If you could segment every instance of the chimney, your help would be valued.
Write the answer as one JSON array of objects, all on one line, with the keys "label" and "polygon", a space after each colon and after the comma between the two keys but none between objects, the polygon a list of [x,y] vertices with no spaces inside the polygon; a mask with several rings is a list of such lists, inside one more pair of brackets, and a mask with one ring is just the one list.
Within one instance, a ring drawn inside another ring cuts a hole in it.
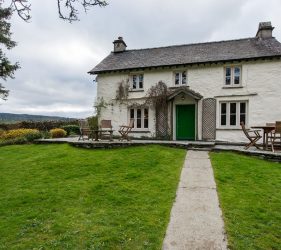
[{"label": "chimney", "polygon": [[271,22],[260,22],[259,25],[258,30],[256,36],[258,38],[266,39],[267,38],[272,38],[272,32],[274,28],[273,26],[272,28]]},{"label": "chimney", "polygon": [[113,43],[114,45],[114,52],[121,52],[125,51],[127,46],[125,42],[124,42],[122,37],[118,37],[118,38],[116,41],[115,39]]}]

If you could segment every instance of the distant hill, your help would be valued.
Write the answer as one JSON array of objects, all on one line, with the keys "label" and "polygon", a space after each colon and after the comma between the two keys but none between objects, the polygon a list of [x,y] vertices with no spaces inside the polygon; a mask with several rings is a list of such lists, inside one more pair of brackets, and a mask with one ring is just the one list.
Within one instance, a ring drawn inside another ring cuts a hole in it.
[{"label": "distant hill", "polygon": [[55,116],[34,115],[24,114],[3,113],[2,113],[0,113],[0,123],[14,123],[22,121],[51,121],[49,120],[56,121],[66,121],[75,120],[75,118],[70,118]]}]

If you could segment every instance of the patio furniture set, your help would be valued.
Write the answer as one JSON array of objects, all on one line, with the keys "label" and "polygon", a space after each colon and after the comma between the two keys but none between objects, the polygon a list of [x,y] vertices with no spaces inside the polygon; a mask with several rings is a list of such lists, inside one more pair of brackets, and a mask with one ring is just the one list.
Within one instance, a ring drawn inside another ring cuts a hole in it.
[{"label": "patio furniture set", "polygon": [[[100,125],[97,129],[92,129],[89,124],[87,119],[81,119],[83,120],[79,120],[80,134],[80,136],[78,140],[84,140],[85,136],[89,141],[91,139],[97,141],[104,138],[104,136],[108,136],[109,137],[109,141],[113,141],[113,134],[114,130],[112,129],[111,120],[101,120]],[[134,121],[135,120],[131,119],[129,125],[121,125],[118,131],[120,134],[120,141],[126,140],[128,141],[130,140],[129,135],[130,132],[133,127]]]},{"label": "patio furniture set", "polygon": [[[272,152],[275,152],[276,148],[281,148],[281,121],[277,121],[274,123],[266,123],[266,125],[260,126],[252,126],[252,129],[246,129],[245,124],[241,121],[241,126],[243,131],[245,135],[249,140],[250,142],[245,146],[245,150],[252,146],[254,146],[258,149],[260,149],[259,145],[257,145],[257,143],[262,137],[263,139],[262,146],[263,150],[267,150],[270,148]],[[263,130],[263,137],[260,133],[261,130]]]},{"label": "patio furniture set", "polygon": [[[240,123],[242,130],[249,141],[245,146],[245,150],[253,146],[257,148],[257,149],[261,149],[259,144],[257,144],[260,139],[263,138],[262,147],[263,150],[267,150],[270,148],[272,152],[275,152],[276,148],[281,148],[281,121],[277,121],[274,123],[266,123],[266,125],[260,126],[252,126],[252,129],[247,129],[243,122]],[[114,130],[112,129],[111,120],[101,120],[100,125],[97,129],[92,129],[89,124],[87,119],[79,120],[80,132],[80,136],[78,140],[85,140],[85,136],[87,140],[91,140],[98,141],[104,138],[104,136],[108,136],[109,141],[113,141],[113,134]],[[125,140],[130,141],[129,134],[133,128],[134,120],[135,119],[131,119],[128,125],[123,125],[119,126],[119,131],[120,136],[119,140],[121,141]],[[261,130],[263,130],[263,135],[260,134]]]}]

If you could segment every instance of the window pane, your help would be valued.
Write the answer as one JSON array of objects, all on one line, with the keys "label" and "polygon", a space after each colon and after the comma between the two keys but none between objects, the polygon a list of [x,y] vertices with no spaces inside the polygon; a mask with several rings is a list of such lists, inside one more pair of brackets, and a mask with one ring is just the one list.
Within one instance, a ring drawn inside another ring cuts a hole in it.
[{"label": "window pane", "polygon": [[236,103],[230,103],[230,125],[236,125]]},{"label": "window pane", "polygon": [[240,68],[239,67],[235,67],[234,70],[234,84],[240,84]]},{"label": "window pane", "polygon": [[143,87],[143,75],[141,75],[143,74],[139,75],[139,88],[142,89]]},{"label": "window pane", "polygon": [[141,109],[137,109],[137,128],[141,128]]},{"label": "window pane", "polygon": [[221,103],[221,125],[226,125],[226,103]]},{"label": "window pane", "polygon": [[179,73],[175,73],[175,85],[179,85],[179,81],[180,75]]},{"label": "window pane", "polygon": [[[130,109],[130,119],[134,119],[135,118],[134,115],[134,109]],[[135,121],[133,124],[133,128],[134,126]]]},{"label": "window pane", "polygon": [[187,80],[186,82],[186,73],[184,70],[182,73],[182,84],[186,84]]},{"label": "window pane", "polygon": [[148,128],[148,109],[144,109],[144,128]]},{"label": "window pane", "polygon": [[235,67],[234,70],[234,74],[238,76],[240,76],[240,67]]},{"label": "window pane", "polygon": [[226,114],[226,103],[221,103],[221,114]]},{"label": "window pane", "polygon": [[234,79],[234,84],[240,84],[240,77],[239,76],[235,76]]},{"label": "window pane", "polygon": [[236,114],[236,103],[230,103],[230,112],[231,114],[234,113]]},{"label": "window pane", "polygon": [[246,103],[240,103],[240,113],[246,113]]},{"label": "window pane", "polygon": [[226,125],[226,115],[221,115],[221,124],[222,126]]},{"label": "window pane", "polygon": [[134,119],[134,109],[130,109],[130,119]]},{"label": "window pane", "polygon": [[242,121],[245,125],[246,123],[246,115],[244,114],[240,114],[240,124]]},{"label": "window pane", "polygon": [[226,85],[230,85],[231,83],[231,68],[230,67],[226,67],[225,70],[225,83]]},{"label": "window pane", "polygon": [[246,123],[246,103],[242,103],[244,102],[240,103],[240,123],[243,122],[244,122],[245,125]]},{"label": "window pane", "polygon": [[133,87],[132,85],[133,89],[135,89],[137,88],[137,76],[135,75],[133,75]]},{"label": "window pane", "polygon": [[226,77],[225,82],[226,85],[230,85],[231,83],[231,77]]},{"label": "window pane", "polygon": [[226,76],[231,76],[231,68],[229,67],[227,67],[225,68],[226,72]]}]

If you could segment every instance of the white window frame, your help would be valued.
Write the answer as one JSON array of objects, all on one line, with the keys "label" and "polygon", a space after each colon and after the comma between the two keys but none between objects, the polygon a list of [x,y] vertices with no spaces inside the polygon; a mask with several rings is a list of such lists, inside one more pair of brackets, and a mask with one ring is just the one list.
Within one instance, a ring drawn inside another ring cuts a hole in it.
[{"label": "white window frame", "polygon": [[[177,87],[182,86],[188,86],[188,74],[187,70],[177,70],[179,71],[175,71],[174,74],[173,81],[173,85]],[[176,75],[179,74],[179,84],[176,84]],[[185,83],[183,83],[183,73],[185,73]]]},{"label": "white window frame", "polygon": [[[136,91],[143,90],[144,88],[144,74],[142,73],[132,73],[130,77],[130,90],[132,91]],[[134,77],[136,77],[136,86],[134,89]],[[140,77],[142,77],[142,87],[140,87]]]},{"label": "white window frame", "polygon": [[[229,66],[225,66],[224,69],[224,82],[223,86],[226,87],[232,87],[230,88],[237,87],[241,87],[242,85],[242,66],[240,65],[231,65]],[[239,80],[239,84],[236,84],[234,83],[235,79],[235,68],[239,68],[240,70]],[[226,72],[227,68],[230,68],[231,72],[230,80],[230,84],[226,84]]]},{"label": "white window frame", "polygon": [[[149,129],[149,112],[150,112],[148,107],[145,107],[141,108],[129,108],[128,111],[128,120],[132,119],[131,114],[131,110],[134,110],[134,126],[132,130],[133,131],[148,131]],[[141,110],[141,127],[139,128],[137,128],[137,110]],[[145,109],[146,109],[148,113],[148,118],[147,116],[148,121],[148,125],[146,129],[144,126],[144,115]]]},{"label": "white window frame", "polygon": [[[236,100],[232,101],[220,101],[219,104],[219,128],[226,129],[239,129],[241,128],[240,123],[240,116],[241,114],[240,109],[240,105],[241,103],[245,103],[245,125],[249,124],[248,123],[248,118],[249,114],[248,109],[248,101],[246,100]],[[234,125],[230,125],[230,103],[236,103],[236,124]],[[221,120],[222,122],[221,115],[221,105],[222,103],[226,103],[226,125],[221,125]]]}]

